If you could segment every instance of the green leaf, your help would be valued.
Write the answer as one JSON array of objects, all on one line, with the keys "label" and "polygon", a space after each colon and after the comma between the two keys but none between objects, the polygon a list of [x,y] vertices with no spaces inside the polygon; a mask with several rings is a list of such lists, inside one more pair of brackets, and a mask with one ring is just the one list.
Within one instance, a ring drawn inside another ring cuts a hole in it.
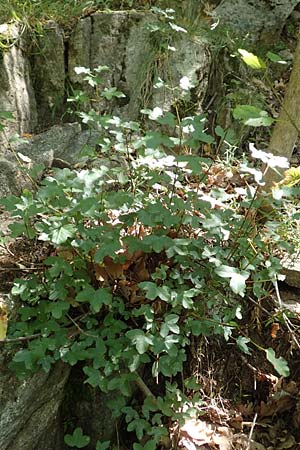
[{"label": "green leaf", "polygon": [[9,225],[9,229],[11,230],[11,236],[13,237],[17,237],[23,235],[27,236],[28,238],[32,239],[34,238],[36,234],[33,228],[29,226],[24,223],[13,223]]},{"label": "green leaf", "polygon": [[288,63],[282,59],[282,57],[272,52],[267,52],[266,56],[267,56],[269,60],[270,58],[270,61],[275,62],[273,63],[283,64],[283,65]]},{"label": "green leaf", "polygon": [[139,354],[142,354],[146,353],[149,347],[152,343],[152,337],[145,335],[145,334],[142,330],[137,329],[135,330],[129,330],[126,334],[126,335],[132,342],[136,347],[137,350]]},{"label": "green leaf", "polygon": [[258,69],[263,70],[266,68],[266,64],[258,57],[252,53],[249,52],[243,49],[238,49],[238,51],[242,56],[242,58],[245,63],[246,64],[253,69]]},{"label": "green leaf", "polygon": [[76,299],[77,301],[82,302],[90,303],[91,307],[94,312],[98,313],[103,305],[107,306],[111,304],[112,300],[112,295],[110,291],[106,288],[100,288],[96,290],[90,285],[77,294]]},{"label": "green leaf", "polygon": [[55,319],[61,319],[64,314],[64,313],[68,311],[70,307],[70,304],[64,301],[59,301],[57,302],[49,303],[48,306],[48,310],[52,315]]},{"label": "green leaf", "polygon": [[188,389],[190,389],[194,391],[198,391],[202,388],[201,384],[199,384],[194,376],[192,376],[184,381],[184,386]]},{"label": "green leaf", "polygon": [[240,272],[237,268],[225,265],[219,265],[221,266],[215,268],[215,271],[220,277],[225,278],[230,278],[230,286],[233,292],[243,297],[244,297],[246,288],[246,283],[245,283],[249,276],[249,272],[245,271]]},{"label": "green leaf", "polygon": [[8,111],[0,111],[0,118],[1,120],[5,120],[14,121],[15,119],[12,113]]},{"label": "green leaf", "polygon": [[89,377],[85,380],[85,382],[90,384],[93,387],[101,386],[101,381],[102,381],[99,370],[96,369],[92,367],[86,366],[83,368],[83,372]]},{"label": "green leaf", "polygon": [[61,226],[56,229],[54,229],[51,235],[51,239],[54,244],[59,245],[63,244],[64,243],[70,238],[74,236],[76,232],[76,228],[74,225],[70,224],[66,224],[66,225]]},{"label": "green leaf", "polygon": [[270,117],[269,117],[267,112],[256,107],[251,105],[237,105],[233,111],[233,117],[238,120],[240,120],[246,125],[255,127],[266,126],[270,126],[274,120]]},{"label": "green leaf", "polygon": [[140,444],[137,443],[133,444],[133,450],[156,450],[157,446],[157,444],[155,440],[149,440],[144,446]]},{"label": "green leaf", "polygon": [[276,358],[274,350],[271,348],[267,348],[269,349],[265,349],[266,355],[268,360],[273,366],[280,376],[287,377],[290,375],[290,371],[286,360],[282,357]]},{"label": "green leaf", "polygon": [[68,434],[64,436],[64,441],[68,446],[72,447],[81,448],[85,447],[89,444],[90,440],[90,437],[88,436],[83,435],[82,430],[80,427],[75,429],[72,435]]},{"label": "green leaf", "polygon": [[241,336],[239,336],[236,341],[237,345],[242,352],[246,354],[250,354],[250,350],[248,346],[247,347],[247,343],[251,342],[251,340],[249,338]]},{"label": "green leaf", "polygon": [[110,100],[115,97],[118,98],[126,97],[125,96],[124,92],[118,91],[116,87],[112,87],[110,88],[105,88],[102,93],[101,95],[108,100]]},{"label": "green leaf", "polygon": [[165,321],[162,325],[160,331],[160,335],[164,338],[171,332],[177,334],[181,333],[180,332],[180,329],[177,323],[179,319],[179,316],[174,314],[170,314],[165,317]]},{"label": "green leaf", "polygon": [[110,445],[110,441],[105,441],[103,442],[97,441],[96,446],[96,450],[108,450]]},{"label": "green leaf", "polygon": [[194,320],[189,321],[189,326],[193,335],[196,336],[205,335],[203,336],[208,336],[213,328],[213,323],[206,320],[196,320],[192,319]]}]

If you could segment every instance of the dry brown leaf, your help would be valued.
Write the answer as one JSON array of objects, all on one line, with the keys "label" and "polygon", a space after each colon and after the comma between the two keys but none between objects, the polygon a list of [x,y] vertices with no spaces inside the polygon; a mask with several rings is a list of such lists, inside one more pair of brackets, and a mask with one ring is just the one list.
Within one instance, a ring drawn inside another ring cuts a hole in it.
[{"label": "dry brown leaf", "polygon": [[263,402],[261,402],[258,413],[262,417],[266,417],[271,416],[276,413],[279,413],[290,410],[290,409],[294,408],[295,404],[295,399],[293,398],[288,394],[283,391],[282,390],[282,395],[278,398],[274,398],[270,399],[267,403]]},{"label": "dry brown leaf", "polygon": [[69,262],[74,260],[74,258],[76,254],[75,250],[74,250],[71,248],[57,247],[53,253]]},{"label": "dry brown leaf", "polygon": [[136,282],[140,282],[149,280],[150,276],[149,272],[146,267],[146,255],[142,256],[144,257],[139,258],[136,262],[133,267],[132,273],[132,277]]},{"label": "dry brown leaf", "polygon": [[265,446],[255,441],[251,440],[250,445],[249,447],[249,439],[248,435],[241,433],[239,434],[233,435],[232,444],[233,442],[233,448],[236,450],[243,450],[247,449],[252,450],[266,450]]},{"label": "dry brown leaf", "polygon": [[193,440],[197,441],[197,445],[208,443],[212,442],[212,435],[215,433],[211,425],[204,421],[191,419],[191,420],[186,421],[184,425],[180,429],[180,434],[187,436]]},{"label": "dry brown leaf", "polygon": [[99,281],[104,282],[108,282],[114,280],[119,280],[124,278],[124,272],[125,268],[124,264],[116,263],[109,257],[105,257],[102,264],[93,264],[96,279]]},{"label": "dry brown leaf", "polygon": [[241,414],[243,416],[252,416],[254,413],[254,407],[253,403],[249,403],[245,404],[241,404],[237,405],[237,409]]},{"label": "dry brown leaf", "polygon": [[220,450],[231,450],[232,448],[232,440],[233,434],[229,427],[218,427],[216,432],[213,436],[213,440],[214,444],[218,445],[219,449]]}]

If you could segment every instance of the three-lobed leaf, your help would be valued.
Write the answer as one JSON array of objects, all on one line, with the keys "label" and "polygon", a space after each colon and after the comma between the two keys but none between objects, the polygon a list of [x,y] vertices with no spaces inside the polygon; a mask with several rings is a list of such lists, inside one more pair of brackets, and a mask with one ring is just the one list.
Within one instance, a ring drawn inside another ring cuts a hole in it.
[{"label": "three-lobed leaf", "polygon": [[89,444],[90,440],[90,437],[83,434],[82,430],[83,429],[79,427],[74,430],[74,431],[72,435],[68,434],[64,436],[64,441],[68,446],[72,447],[81,448],[85,447]]}]

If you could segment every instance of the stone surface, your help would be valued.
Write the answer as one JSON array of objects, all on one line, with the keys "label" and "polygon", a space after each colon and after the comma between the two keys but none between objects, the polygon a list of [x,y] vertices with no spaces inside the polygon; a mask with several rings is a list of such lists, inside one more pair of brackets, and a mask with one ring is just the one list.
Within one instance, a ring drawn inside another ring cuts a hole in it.
[{"label": "stone surface", "polygon": [[228,24],[234,31],[248,36],[253,41],[262,41],[266,44],[274,42],[274,35],[279,36],[286,20],[299,2],[299,0],[222,0],[213,13],[220,19],[221,24]]},{"label": "stone surface", "polygon": [[[80,143],[77,142],[81,134],[81,126],[77,123],[70,123],[72,124],[57,125],[50,128],[46,131],[30,138],[25,139],[20,143],[13,144],[14,151],[22,154],[30,158],[34,163],[43,164],[47,167],[51,167],[53,162],[53,158],[61,158],[74,163],[77,162],[78,153],[80,150]],[[6,158],[14,162],[14,154],[8,150],[5,154]]]},{"label": "stone surface", "polygon": [[81,427],[87,435],[91,437],[90,444],[84,449],[89,450],[95,450],[97,439],[101,442],[110,440],[115,441],[117,420],[112,417],[111,411],[106,402],[111,399],[120,394],[111,393],[107,394],[102,393],[98,388],[93,388],[88,384],[84,383],[86,378],[82,371],[82,367],[78,365],[71,370],[67,391],[68,392],[63,410],[66,414],[66,419],[70,419],[70,411],[72,416],[72,427]]},{"label": "stone surface", "polygon": [[[3,154],[3,159],[0,159],[0,198],[13,194],[18,195],[25,188],[32,188],[29,178],[20,169],[20,163],[24,167],[30,167],[36,164],[42,164],[46,169],[53,165],[57,167],[62,167],[55,164],[63,164],[63,167],[74,166],[80,161],[80,153],[85,146],[90,146],[95,149],[97,141],[97,132],[86,130],[82,131],[80,124],[76,123],[56,125],[45,132],[36,135],[31,138],[23,138],[21,142],[12,143],[8,149],[4,149]],[[22,162],[22,155],[31,159],[31,163]]]},{"label": "stone surface", "polygon": [[5,360],[2,353],[2,361],[0,375],[0,402],[1,406],[0,415],[0,450],[63,450],[63,435],[62,424],[60,418],[60,409],[64,394],[64,388],[68,378],[70,370],[68,366],[61,363],[57,363],[48,374],[42,371],[37,373],[23,381],[16,379],[14,375],[5,368]]},{"label": "stone surface", "polygon": [[35,98],[30,75],[30,68],[27,49],[27,40],[23,37],[21,27],[11,24],[1,31],[1,38],[7,37],[8,48],[4,50],[0,59],[0,111],[9,111],[14,115],[15,121],[6,122],[6,127],[4,132],[0,134],[0,146],[6,145],[12,135],[27,132],[32,132],[36,126],[37,122],[37,115]]},{"label": "stone surface", "polygon": [[282,272],[285,276],[285,283],[293,287],[300,288],[300,255],[292,255],[286,257],[281,261],[282,267]]},{"label": "stone surface", "polygon": [[159,77],[174,86],[178,85],[180,80],[183,76],[187,76],[195,83],[195,97],[196,109],[201,109],[201,103],[203,95],[206,89],[210,62],[210,56],[207,50],[207,45],[202,39],[191,39],[186,33],[180,33],[175,44],[176,51],[172,52],[169,59],[165,57],[149,28],[149,23],[157,21],[153,14],[133,11],[122,11],[118,12],[105,12],[97,13],[80,21],[76,27],[70,38],[68,56],[70,81],[83,88],[82,77],[75,73],[74,68],[82,65],[87,67],[108,66],[111,70],[102,74],[103,82],[103,87],[116,87],[127,96],[109,103],[104,101],[98,103],[97,108],[100,112],[107,112],[135,120],[138,117],[142,108],[159,106],[166,110],[170,109],[174,101],[172,92],[167,88],[153,89],[153,84]]},{"label": "stone surface", "polygon": [[11,162],[4,159],[0,159],[0,198],[13,194],[17,194],[19,192],[18,185],[19,172],[16,166]]},{"label": "stone surface", "polygon": [[54,21],[49,21],[45,26],[42,34],[37,37],[36,47],[31,58],[31,76],[36,98],[38,121],[37,129],[41,131],[58,122],[65,111],[65,105],[66,97],[65,84],[66,78],[65,55],[64,32]]}]

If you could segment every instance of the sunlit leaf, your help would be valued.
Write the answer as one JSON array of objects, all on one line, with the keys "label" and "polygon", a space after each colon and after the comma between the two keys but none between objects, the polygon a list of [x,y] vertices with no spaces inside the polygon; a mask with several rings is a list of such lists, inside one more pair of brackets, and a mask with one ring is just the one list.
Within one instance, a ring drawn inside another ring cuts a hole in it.
[{"label": "sunlit leaf", "polygon": [[243,336],[239,336],[236,341],[237,345],[242,352],[246,354],[250,354],[250,350],[248,346],[246,345],[250,342],[251,342],[250,338],[245,337]]},{"label": "sunlit leaf", "polygon": [[284,65],[288,63],[286,61],[282,59],[282,57],[274,53],[269,51],[266,55],[271,62],[272,60],[272,62]]},{"label": "sunlit leaf", "polygon": [[266,68],[266,64],[258,57],[254,54],[243,49],[238,49],[238,51],[242,56],[242,58],[245,63],[246,64],[253,69],[258,69],[262,70]]},{"label": "sunlit leaf", "polygon": [[233,110],[233,116],[235,119],[240,120],[246,125],[255,127],[266,126],[270,126],[274,120],[269,116],[267,112],[256,107],[251,105],[237,105]]},{"label": "sunlit leaf", "polygon": [[288,366],[287,361],[282,357],[276,358],[274,350],[271,348],[267,348],[269,349],[265,349],[266,355],[268,360],[273,366],[280,376],[287,377],[290,375],[290,370]]}]

